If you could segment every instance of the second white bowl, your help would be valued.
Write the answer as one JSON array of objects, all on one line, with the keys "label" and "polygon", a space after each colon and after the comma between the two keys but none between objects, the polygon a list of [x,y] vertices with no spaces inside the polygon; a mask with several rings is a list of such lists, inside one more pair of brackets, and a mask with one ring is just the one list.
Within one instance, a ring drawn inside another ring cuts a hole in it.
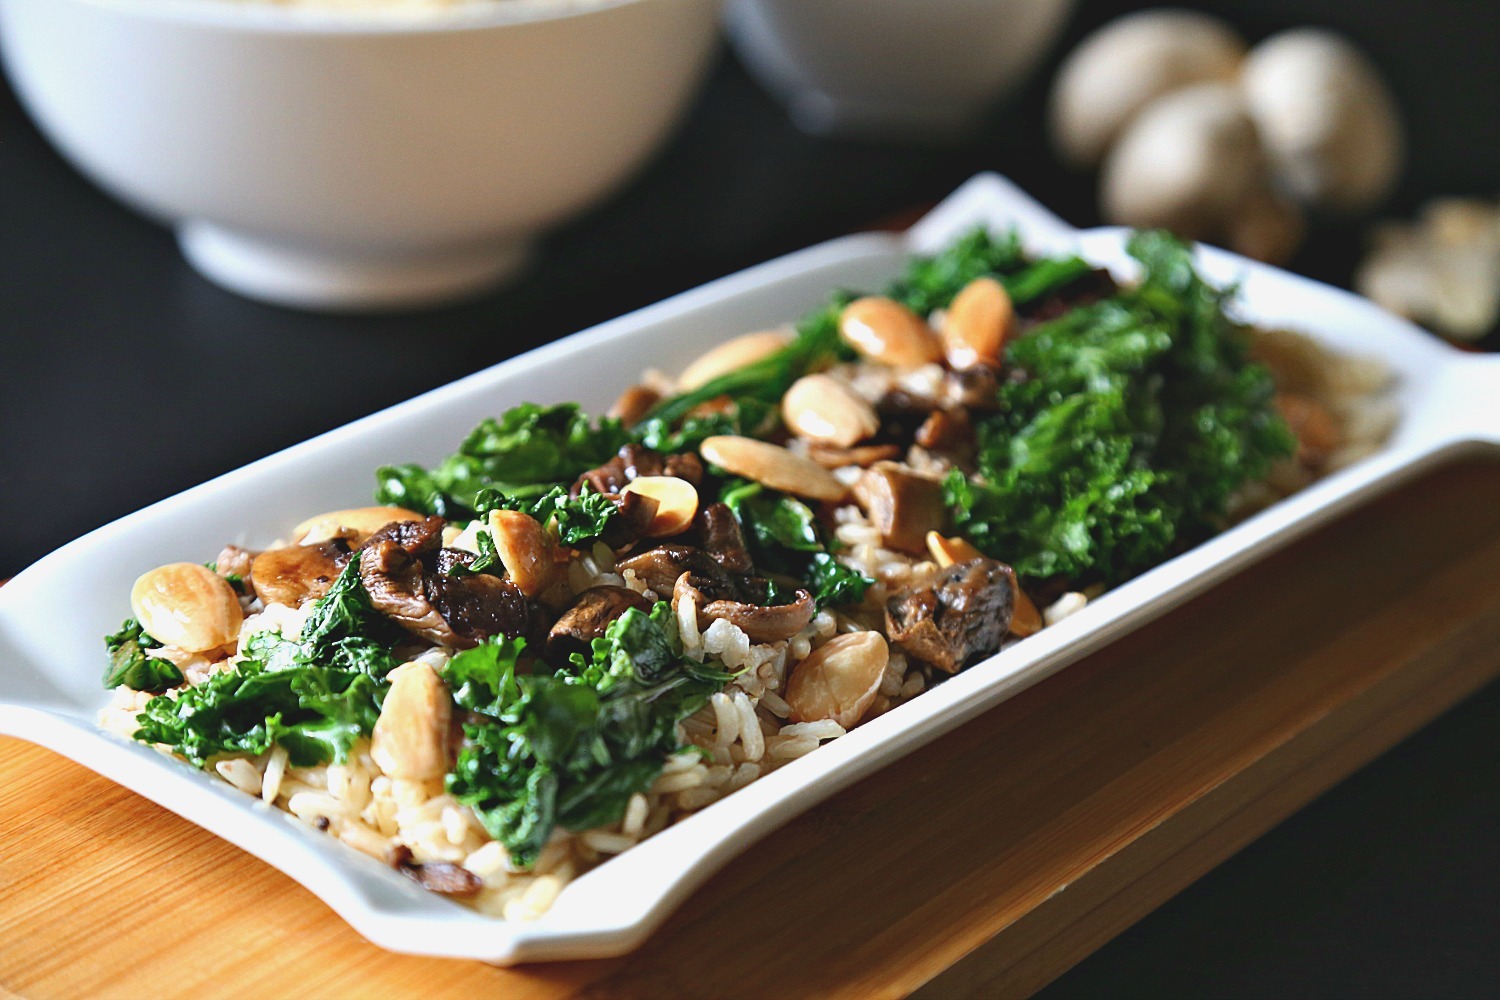
[{"label": "second white bowl", "polygon": [[0,47],[21,100],[50,139],[81,172],[130,205],[174,226],[188,259],[211,279],[251,297],[319,309],[407,306],[459,295],[498,281],[516,268],[538,232],[598,200],[640,165],[682,115],[708,63],[716,33],[713,0],[507,0],[415,14],[362,14],[210,0],[0,0]]}]

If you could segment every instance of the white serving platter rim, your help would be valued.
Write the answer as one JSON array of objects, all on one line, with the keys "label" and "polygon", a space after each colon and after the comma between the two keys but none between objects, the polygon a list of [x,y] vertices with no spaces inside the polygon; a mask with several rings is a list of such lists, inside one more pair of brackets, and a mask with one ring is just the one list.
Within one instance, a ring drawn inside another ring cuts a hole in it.
[{"label": "white serving platter rim", "polygon": [[[496,920],[424,892],[401,876],[216,779],[137,744],[97,731],[92,718],[107,696],[97,685],[102,662],[97,639],[128,612],[123,598],[135,573],[173,558],[200,559],[208,539],[265,542],[310,511],[364,503],[375,463],[436,459],[479,417],[528,398],[524,389],[543,386],[537,400],[607,400],[644,365],[677,362],[726,335],[796,316],[834,285],[877,287],[913,252],[931,252],[971,225],[1015,226],[1033,251],[1076,250],[1096,263],[1127,273],[1123,230],[1075,231],[1001,177],[989,173],[970,180],[906,234],[869,234],[835,240],[741,272],[513,359],[244,467],[94,531],[44,558],[0,591],[0,731],[49,747],[233,842],[304,884],[372,942],[395,951],[506,963],[613,955],[638,946],[692,890],[760,837],[814,804],[1178,604],[1360,502],[1459,455],[1500,445],[1500,359],[1461,354],[1355,296],[1212,248],[1199,249],[1199,263],[1214,280],[1241,284],[1243,316],[1302,329],[1339,348],[1378,355],[1398,371],[1402,422],[1387,449],[1328,478],[1094,601],[1084,610],[679,823],[569,884],[550,913],[530,924]],[[555,389],[564,367],[577,374],[571,398]]]}]

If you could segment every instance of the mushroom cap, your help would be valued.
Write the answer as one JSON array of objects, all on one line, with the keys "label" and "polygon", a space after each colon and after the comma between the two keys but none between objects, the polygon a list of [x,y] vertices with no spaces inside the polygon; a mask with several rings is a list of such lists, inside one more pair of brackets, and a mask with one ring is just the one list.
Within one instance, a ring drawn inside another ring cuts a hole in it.
[{"label": "mushroom cap", "polygon": [[1388,194],[1398,177],[1404,158],[1404,136],[1396,104],[1371,61],[1347,39],[1328,30],[1308,28],[1279,33],[1258,45],[1245,61],[1241,85],[1250,113],[1260,133],[1278,187],[1297,201],[1336,211],[1356,212],[1372,206]]},{"label": "mushroom cap", "polygon": [[1109,222],[1130,226],[1167,228],[1187,238],[1203,239],[1215,235],[1243,200],[1263,184],[1265,168],[1256,130],[1238,90],[1228,84],[1199,84],[1162,97],[1139,115],[1108,154],[1100,179],[1101,208]]},{"label": "mushroom cap", "polygon": [[1166,93],[1200,82],[1233,80],[1246,47],[1226,22],[1202,13],[1180,10],[1147,10],[1122,17],[1091,33],[1064,61],[1053,85],[1049,119],[1055,147],[1066,160],[1080,168],[1097,167],[1114,141],[1143,109]]}]

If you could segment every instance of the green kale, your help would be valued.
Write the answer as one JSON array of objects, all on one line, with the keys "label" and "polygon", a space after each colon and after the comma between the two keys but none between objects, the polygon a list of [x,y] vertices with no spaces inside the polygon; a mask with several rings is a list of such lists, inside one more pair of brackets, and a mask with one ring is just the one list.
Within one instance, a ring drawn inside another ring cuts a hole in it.
[{"label": "green kale", "polygon": [[163,744],[201,768],[219,754],[259,754],[278,744],[287,750],[289,762],[298,767],[345,760],[356,740],[370,733],[378,716],[383,687],[373,676],[357,671],[301,663],[285,666],[276,655],[255,658],[280,641],[278,636],[255,636],[249,658],[174,697],[161,695],[149,701],[137,719],[136,739],[155,744]]},{"label": "green kale", "polygon": [[824,307],[807,316],[797,324],[797,335],[787,346],[762,359],[711,380],[702,386],[659,402],[646,416],[647,432],[661,439],[696,407],[724,396],[741,408],[759,403],[764,410],[740,410],[746,416],[773,412],[783,395],[798,378],[845,354],[838,330],[839,314],[853,296],[840,292]]},{"label": "green kale", "polygon": [[148,656],[145,651],[161,647],[162,643],[143,631],[137,619],[125,619],[118,631],[104,639],[110,658],[110,667],[104,679],[104,686],[109,689],[122,685],[138,691],[159,692],[183,684],[184,677],[176,665],[167,660]]},{"label": "green kale", "polygon": [[912,260],[903,276],[890,288],[890,295],[924,316],[939,308],[946,308],[963,287],[979,277],[994,277],[1003,284],[1015,304],[1023,305],[1065,286],[1090,271],[1090,265],[1076,257],[1046,258],[1032,262],[1026,259],[1014,230],[997,236],[981,226],[971,230],[935,256]]},{"label": "green kale", "polygon": [[516,675],[517,658],[524,644],[519,640],[494,640],[453,657],[443,673],[459,704],[479,717],[464,725],[465,741],[447,781],[448,791],[473,808],[489,832],[506,846],[513,865],[532,867],[555,827],[578,831],[618,821],[632,796],[651,787],[667,757],[680,750],[676,724],[706,703],[733,676],[682,656],[668,604],[660,603],[648,614],[632,608],[610,626],[604,637],[594,640],[589,657],[575,655],[571,666],[550,674]]},{"label": "green kale", "polygon": [[618,420],[591,421],[574,403],[545,406],[523,404],[478,424],[456,451],[431,470],[412,464],[381,467],[377,472],[376,501],[453,519],[472,518],[480,490],[493,488],[511,498],[544,495],[557,485],[564,485],[585,471],[610,459],[629,438]]},{"label": "green kale", "polygon": [[862,601],[866,589],[875,582],[838,562],[829,552],[830,543],[825,540],[812,510],[800,500],[768,489],[760,484],[734,480],[719,495],[739,521],[755,564],[764,570],[789,576],[804,582],[820,607],[848,605]]},{"label": "green kale", "polygon": [[315,602],[296,641],[275,633],[259,633],[243,644],[242,659],[231,668],[214,674],[203,684],[150,700],[138,718],[137,740],[164,744],[202,768],[218,753],[262,753],[276,743],[284,747],[293,765],[306,766],[333,761],[342,762],[357,739],[371,733],[386,687],[384,676],[399,663],[390,650],[405,634],[374,610],[359,578],[357,552],[324,597]]},{"label": "green kale", "polygon": [[483,516],[494,510],[501,509],[523,512],[545,525],[550,522],[555,529],[559,541],[566,546],[576,547],[599,538],[618,513],[615,503],[603,495],[585,489],[578,497],[571,497],[567,489],[556,487],[541,496],[525,497],[509,496],[490,488],[480,490],[475,499],[476,515]]},{"label": "green kale", "polygon": [[725,435],[760,437],[774,429],[779,418],[776,406],[764,400],[750,397],[742,397],[731,402],[725,411],[699,416],[687,416],[676,424],[659,417],[648,418],[632,429],[633,439],[640,444],[666,454],[697,450],[702,441],[710,436]]},{"label": "green kale", "polygon": [[1244,483],[1264,475],[1273,459],[1292,453],[1293,437],[1271,407],[1273,388],[1268,372],[1247,360],[1246,331],[1224,314],[1228,293],[1209,286],[1193,270],[1190,248],[1163,232],[1141,232],[1128,245],[1145,270],[1142,282],[1104,301],[1079,307],[1011,342],[1006,360],[1025,377],[1006,381],[999,391],[1000,412],[979,427],[978,477],[950,473],[944,489],[959,528],[979,548],[1010,563],[1028,581],[1059,577],[1075,582],[1118,583],[1217,531],[1230,495]]}]

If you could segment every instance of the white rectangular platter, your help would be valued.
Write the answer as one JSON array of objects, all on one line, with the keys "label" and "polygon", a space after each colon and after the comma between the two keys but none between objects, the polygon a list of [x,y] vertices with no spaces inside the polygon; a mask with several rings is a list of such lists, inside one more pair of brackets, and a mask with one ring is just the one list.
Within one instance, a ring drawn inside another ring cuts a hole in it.
[{"label": "white rectangular platter", "polygon": [[575,400],[600,411],[647,366],[671,370],[719,340],[798,317],[836,288],[882,289],[912,253],[934,252],[971,226],[1016,227],[1031,251],[1073,251],[1126,277],[1131,271],[1121,230],[1074,231],[999,176],[979,175],[904,235],[859,235],[833,241],[742,272],[524,355],[245,467],[101,528],[49,555],[0,590],[0,730],[56,750],[240,846],[304,884],[370,940],[391,950],[504,963],[604,956],[636,947],[705,878],[743,853],[758,838],[833,793],[1147,621],[1359,501],[1456,454],[1500,445],[1500,358],[1465,356],[1355,296],[1217,250],[1201,249],[1198,261],[1211,280],[1241,285],[1237,313],[1247,320],[1299,329],[1341,350],[1379,356],[1397,372],[1403,420],[1387,448],[1098,599],[1076,614],[679,823],[569,884],[552,910],[535,923],[504,922],[427,893],[404,877],[212,777],[145,747],[98,731],[93,720],[108,696],[99,684],[105,660],[100,639],[128,614],[126,596],[136,575],[173,560],[200,561],[229,541],[264,546],[310,512],[368,503],[376,466],[400,461],[436,462],[480,420],[517,403]]}]

